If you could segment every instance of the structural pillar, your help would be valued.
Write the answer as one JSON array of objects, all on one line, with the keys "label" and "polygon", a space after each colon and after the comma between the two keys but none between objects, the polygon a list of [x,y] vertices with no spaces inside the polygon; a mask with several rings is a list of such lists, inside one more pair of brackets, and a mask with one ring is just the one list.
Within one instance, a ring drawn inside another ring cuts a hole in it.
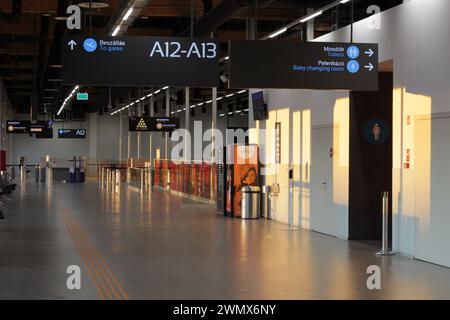
[{"label": "structural pillar", "polygon": [[191,160],[191,145],[190,124],[190,91],[189,87],[185,87],[185,128],[186,136],[184,137],[185,141],[184,153],[183,155],[186,162]]}]

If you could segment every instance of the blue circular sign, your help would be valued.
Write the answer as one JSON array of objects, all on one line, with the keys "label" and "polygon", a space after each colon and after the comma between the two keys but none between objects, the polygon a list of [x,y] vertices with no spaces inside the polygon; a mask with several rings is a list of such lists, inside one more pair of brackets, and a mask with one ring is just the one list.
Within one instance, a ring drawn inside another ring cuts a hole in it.
[{"label": "blue circular sign", "polygon": [[358,47],[354,46],[349,46],[347,50],[347,54],[350,59],[355,59],[359,57],[360,52]]},{"label": "blue circular sign", "polygon": [[364,128],[364,134],[366,139],[370,144],[374,144],[377,145],[382,144],[388,139],[390,132],[389,128],[385,121],[380,119],[373,119],[369,121],[368,121]]},{"label": "blue circular sign", "polygon": [[347,64],[347,70],[351,73],[355,73],[359,71],[360,67],[359,63],[355,60],[350,60]]},{"label": "blue circular sign", "polygon": [[88,38],[84,41],[83,46],[85,51],[88,52],[92,52],[96,51],[97,47],[97,43],[95,39],[91,38]]}]

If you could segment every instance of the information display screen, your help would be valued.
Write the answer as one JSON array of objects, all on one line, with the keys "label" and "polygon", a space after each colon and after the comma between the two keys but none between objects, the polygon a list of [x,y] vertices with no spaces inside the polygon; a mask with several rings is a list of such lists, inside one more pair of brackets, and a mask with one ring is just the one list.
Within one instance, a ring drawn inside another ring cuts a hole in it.
[{"label": "information display screen", "polygon": [[96,85],[147,86],[178,86],[201,87],[217,87],[219,83],[219,42],[211,39],[197,39],[166,37],[100,37],[66,36],[62,43],[63,83],[67,85]]},{"label": "information display screen", "polygon": [[336,43],[285,41],[269,41],[230,41],[230,70],[229,87],[234,88],[266,88],[307,89],[321,89],[366,90],[378,90],[378,45],[361,43]]},{"label": "information display screen", "polygon": [[266,120],[268,117],[268,113],[267,106],[264,101],[264,95],[262,91],[258,92],[256,92],[252,94],[252,99],[253,113],[254,119],[255,121],[262,120]]},{"label": "information display screen", "polygon": [[63,139],[85,139],[87,134],[86,129],[58,129],[58,138]]}]

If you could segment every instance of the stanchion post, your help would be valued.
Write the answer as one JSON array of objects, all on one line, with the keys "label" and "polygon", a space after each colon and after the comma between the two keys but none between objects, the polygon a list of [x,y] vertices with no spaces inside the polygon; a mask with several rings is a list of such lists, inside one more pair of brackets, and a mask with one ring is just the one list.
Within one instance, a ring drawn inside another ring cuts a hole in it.
[{"label": "stanchion post", "polygon": [[145,171],[142,169],[140,169],[140,193],[143,194],[145,189]]},{"label": "stanchion post", "polygon": [[377,252],[377,255],[382,256],[394,255],[395,253],[391,251],[389,251],[389,192],[385,191],[383,192],[382,193],[382,247],[381,251]]}]

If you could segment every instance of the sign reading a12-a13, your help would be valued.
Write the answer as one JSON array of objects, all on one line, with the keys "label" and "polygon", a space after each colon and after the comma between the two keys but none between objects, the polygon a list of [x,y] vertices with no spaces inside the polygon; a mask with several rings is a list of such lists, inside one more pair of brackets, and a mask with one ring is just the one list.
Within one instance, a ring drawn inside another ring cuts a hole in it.
[{"label": "sign reading a12-a13", "polygon": [[211,39],[198,39],[163,37],[98,37],[66,36],[62,43],[63,83],[67,85],[77,85],[106,86],[110,85],[131,86],[166,86],[215,87],[219,86],[219,43]]}]

